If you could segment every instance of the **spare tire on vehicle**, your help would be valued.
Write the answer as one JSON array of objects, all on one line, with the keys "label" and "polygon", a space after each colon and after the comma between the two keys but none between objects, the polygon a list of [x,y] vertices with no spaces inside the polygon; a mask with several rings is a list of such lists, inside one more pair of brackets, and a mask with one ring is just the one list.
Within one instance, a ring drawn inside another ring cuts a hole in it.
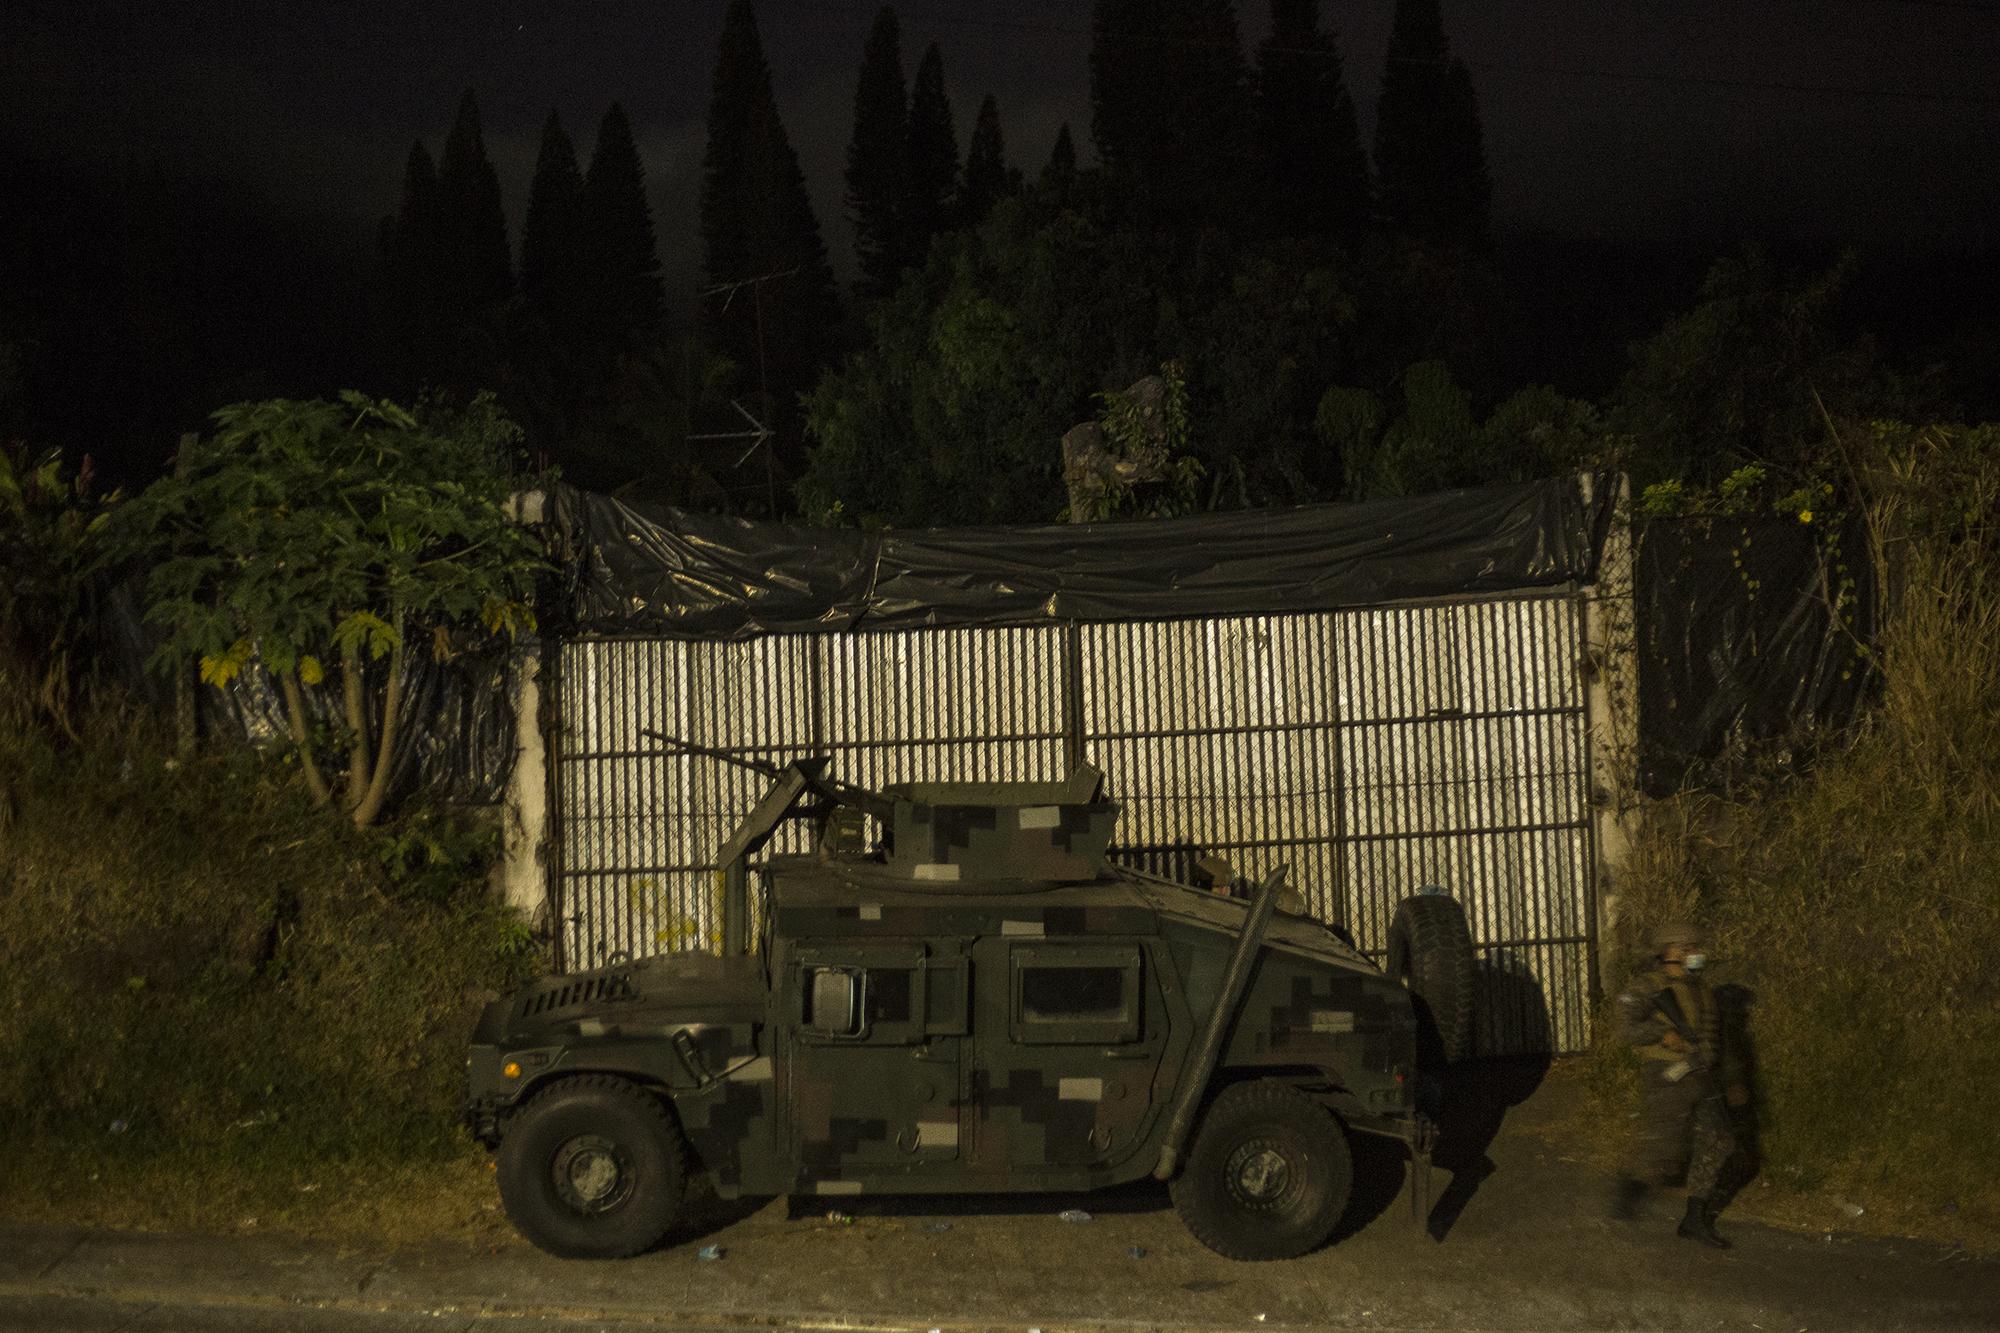
[{"label": "spare tire on vehicle", "polygon": [[1455,899],[1441,891],[1427,891],[1405,898],[1398,907],[1388,932],[1386,971],[1409,987],[1418,1020],[1418,1053],[1420,1065],[1437,1070],[1470,1055],[1473,1041],[1475,968],[1474,949],[1464,909]]}]

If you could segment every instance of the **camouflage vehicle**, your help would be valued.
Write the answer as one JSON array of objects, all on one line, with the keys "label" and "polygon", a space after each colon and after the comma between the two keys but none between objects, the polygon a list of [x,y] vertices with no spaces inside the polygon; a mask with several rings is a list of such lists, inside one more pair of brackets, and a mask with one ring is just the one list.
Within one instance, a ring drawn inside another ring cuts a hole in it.
[{"label": "camouflage vehicle", "polygon": [[[485,1010],[471,1045],[469,1125],[497,1154],[498,1185],[509,1218],[538,1247],[568,1257],[624,1257],[656,1245],[678,1218],[691,1175],[704,1172],[720,1196],[1072,1191],[1159,1177],[1196,1238],[1235,1259],[1296,1257],[1329,1238],[1350,1199],[1350,1134],[1389,1135],[1427,1168],[1432,1126],[1419,1107],[1420,1034],[1439,1055],[1463,1045],[1470,1011],[1471,947],[1457,902],[1436,893],[1404,900],[1391,936],[1396,976],[1380,972],[1270,875],[1247,900],[1118,867],[1104,857],[1118,807],[1099,798],[1100,776],[1087,767],[1062,784],[914,784],[875,793],[834,781],[821,758],[765,770],[773,785],[722,850],[720,953],[676,953],[543,980]],[[814,820],[815,851],[750,863],[783,819]]]}]

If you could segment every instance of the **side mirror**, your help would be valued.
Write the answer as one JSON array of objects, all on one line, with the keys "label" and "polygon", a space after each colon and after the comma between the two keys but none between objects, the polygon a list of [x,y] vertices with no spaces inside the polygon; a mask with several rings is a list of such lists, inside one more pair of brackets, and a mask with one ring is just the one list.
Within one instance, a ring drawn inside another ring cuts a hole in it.
[{"label": "side mirror", "polygon": [[861,982],[857,970],[822,967],[811,969],[805,1026],[818,1033],[840,1036],[857,1036],[861,1028]]}]

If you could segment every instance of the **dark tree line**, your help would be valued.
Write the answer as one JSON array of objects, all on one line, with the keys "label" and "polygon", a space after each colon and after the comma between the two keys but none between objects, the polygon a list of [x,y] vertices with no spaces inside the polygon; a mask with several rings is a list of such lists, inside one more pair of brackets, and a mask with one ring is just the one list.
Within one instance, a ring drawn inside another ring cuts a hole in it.
[{"label": "dark tree line", "polygon": [[[278,216],[261,193],[218,180],[154,176],[113,181],[9,151],[0,220],[0,431],[91,452],[111,482],[142,483],[217,403],[362,386],[404,398],[497,390],[531,447],[577,482],[715,508],[902,522],[1049,518],[1063,507],[1059,438],[1164,361],[1179,366],[1203,506],[1349,497],[1567,467],[1609,439],[1640,474],[1669,478],[1809,455],[1824,403],[1913,418],[1993,415],[1993,252],[1882,255],[1842,269],[1828,245],[1791,243],[1714,268],[1710,242],[1590,242],[1558,235],[1491,235],[1492,190],[1472,82],[1430,0],[1399,0],[1385,52],[1344,50],[1328,4],[1269,0],[1268,37],[1247,53],[1224,0],[1102,0],[1091,9],[1092,119],[1043,148],[1009,134],[1002,104],[960,88],[961,124],[938,47],[904,53],[893,9],[855,36],[854,117],[843,199],[856,250],[854,288],[837,292],[829,260],[850,238],[823,234],[777,107],[750,0],[733,0],[713,71],[710,141],[698,184],[702,221],[698,297],[667,296],[641,156],[623,111],[593,107],[583,125],[549,114],[523,215],[505,217],[476,102],[467,96],[445,133],[412,147],[375,255],[323,219]],[[1385,61],[1373,141],[1363,144],[1345,74],[1355,58]]]},{"label": "dark tree line", "polygon": [[[1005,167],[996,106],[983,106],[960,186],[955,225],[903,259],[903,277],[867,221],[900,214],[849,173],[867,293],[878,301],[859,350],[817,384],[807,407],[814,448],[799,496],[809,514],[897,522],[1046,520],[1062,506],[1058,438],[1115,392],[1170,362],[1186,386],[1199,505],[1224,506],[1325,499],[1535,472],[1573,450],[1594,419],[1552,392],[1510,399],[1491,430],[1473,411],[1499,399],[1495,358],[1507,317],[1487,250],[1486,175],[1468,75],[1446,47],[1435,0],[1400,0],[1375,145],[1380,184],[1363,147],[1336,40],[1315,0],[1270,0],[1270,33],[1248,60],[1230,0],[1096,0],[1089,53],[1096,166],[1081,169],[1066,127],[1033,187]],[[859,114],[893,98],[894,14],[885,10],[870,41],[858,101],[854,164],[890,159],[893,143],[868,153],[863,125],[894,125],[893,111]],[[1503,447],[1499,437],[1518,426],[1539,431],[1534,448]]]},{"label": "dark tree line", "polygon": [[[626,114],[615,102],[601,119],[586,166],[556,112],[545,122],[515,263],[473,93],[466,93],[439,157],[413,145],[399,208],[382,232],[389,384],[395,392],[499,390],[535,448],[585,485],[626,486],[700,505],[785,512],[801,479],[826,489],[829,399],[824,377],[846,357],[882,354],[881,312],[952,292],[1019,326],[1023,314],[1003,275],[1018,256],[985,255],[965,239],[993,226],[1035,248],[1048,228],[1085,228],[1127,290],[1085,284],[1117,309],[1096,312],[1110,344],[1071,347],[1072,364],[1044,367],[1030,429],[1048,437],[1048,459],[1005,466],[1046,480],[1062,420],[1158,356],[1197,354],[1189,385],[1206,408],[1211,475],[1232,477],[1234,502],[1338,492],[1341,470],[1305,459],[1314,408],[1328,377],[1365,365],[1382,387],[1405,362],[1445,354],[1469,316],[1455,308],[1412,340],[1363,304],[1436,295],[1407,289],[1421,272],[1462,296],[1464,260],[1411,264],[1393,239],[1472,252],[1485,242],[1487,185],[1469,79],[1448,52],[1434,0],[1399,0],[1372,174],[1335,41],[1315,0],[1271,0],[1271,34],[1247,60],[1230,0],[1096,0],[1089,53],[1096,166],[1083,167],[1066,124],[1033,182],[1010,160],[997,99],[982,96],[962,152],[940,48],[929,43],[907,81],[897,12],[881,8],[860,51],[843,199],[855,246],[854,322],[845,318],[820,224],[780,113],[751,0],[731,0],[714,64],[700,185],[703,292],[686,318],[667,308],[643,165]],[[912,414],[903,425],[918,458],[964,453],[944,473],[985,476],[996,436],[950,438],[946,421]],[[1258,378],[1243,358],[1250,347],[1275,362],[1254,405],[1220,386]],[[939,354],[930,346],[904,349],[918,363]],[[988,330],[982,351],[1006,342]]]},{"label": "dark tree line", "polygon": [[989,93],[981,103],[962,168],[958,154],[956,126],[945,86],[941,51],[931,42],[921,56],[913,87],[905,88],[898,18],[892,6],[879,10],[865,45],[856,88],[853,136],[847,152],[845,203],[854,230],[858,277],[855,291],[865,305],[889,296],[905,273],[922,263],[934,239],[942,233],[980,222],[1001,199],[1020,190],[1021,174],[1008,165],[996,99]]},{"label": "dark tree line", "polygon": [[1172,229],[1212,226],[1254,234],[1294,237],[1326,235],[1353,241],[1371,224],[1429,241],[1476,248],[1487,243],[1491,192],[1474,92],[1464,63],[1451,56],[1436,0],[1398,0],[1378,107],[1373,177],[1360,138],[1335,36],[1325,27],[1317,0],[1270,0],[1270,32],[1251,67],[1242,55],[1234,7],[1228,0],[1097,0],[1092,46],[1093,132],[1100,158],[1145,221]]},{"label": "dark tree line", "polygon": [[566,446],[563,459],[591,479],[615,474],[631,460],[617,456],[638,441],[599,438],[613,427],[604,400],[635,359],[657,349],[663,326],[663,300],[656,240],[637,146],[623,108],[613,103],[601,120],[587,171],[580,169],[574,145],[553,111],[544,127],[522,230],[517,282],[496,176],[485,149],[475,96],[466,92],[436,168],[421,141],[410,150],[400,208],[382,229],[391,384],[400,393],[434,390],[463,396],[497,385],[542,447]]},{"label": "dark tree line", "polygon": [[1476,246],[1485,244],[1490,220],[1491,185],[1484,159],[1482,130],[1470,76],[1463,62],[1451,56],[1436,0],[1398,0],[1379,103],[1375,156],[1382,215],[1391,226],[1426,240]]},{"label": "dark tree line", "polygon": [[796,400],[839,347],[841,314],[833,275],[798,160],[780,120],[750,0],[734,0],[726,14],[708,116],[708,141],[703,163],[700,227],[708,289],[703,295],[701,329],[714,362],[710,382],[732,404],[756,403],[754,416],[776,434],[762,460],[775,508],[779,506],[774,483],[780,471],[788,478],[801,457]]},{"label": "dark tree line", "polygon": [[1321,232],[1348,239],[1358,236],[1370,222],[1371,182],[1368,160],[1360,141],[1353,101],[1344,84],[1341,61],[1333,36],[1320,25],[1317,0],[1273,0],[1271,33],[1259,51],[1255,81],[1254,140],[1270,230],[1279,235],[1296,236]]}]

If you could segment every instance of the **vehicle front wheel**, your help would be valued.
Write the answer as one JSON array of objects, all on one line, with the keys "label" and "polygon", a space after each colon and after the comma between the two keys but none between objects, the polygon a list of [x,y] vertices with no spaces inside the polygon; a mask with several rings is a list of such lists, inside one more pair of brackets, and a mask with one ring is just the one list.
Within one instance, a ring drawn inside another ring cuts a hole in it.
[{"label": "vehicle front wheel", "polygon": [[1209,1249],[1237,1261],[1294,1258],[1321,1245],[1332,1233],[1348,1203],[1352,1185],[1352,1160],[1344,1129],[1330,1111],[1295,1088],[1277,1081],[1261,1080],[1226,1087],[1207,1108],[1184,1167],[1169,1187],[1174,1203],[1188,1230]]},{"label": "vehicle front wheel", "polygon": [[685,1189],[686,1154],[683,1136],[658,1098],[626,1080],[604,1076],[581,1076],[561,1080],[539,1092],[507,1122],[496,1166],[504,1210],[521,1233],[539,1248],[564,1258],[624,1258],[657,1244],[680,1212]]}]

